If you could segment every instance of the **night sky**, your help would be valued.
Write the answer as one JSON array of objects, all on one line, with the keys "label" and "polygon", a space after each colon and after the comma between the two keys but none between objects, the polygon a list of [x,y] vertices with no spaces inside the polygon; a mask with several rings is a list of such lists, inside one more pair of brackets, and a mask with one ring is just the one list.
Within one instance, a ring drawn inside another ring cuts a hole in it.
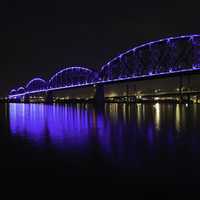
[{"label": "night sky", "polygon": [[154,1],[147,0],[129,1],[89,1],[61,1],[57,0],[41,1],[31,0],[19,1],[4,1],[0,6],[0,18],[1,22],[0,41],[0,96],[6,95],[9,90],[15,87],[18,87],[26,83],[35,76],[39,76],[47,79],[65,66],[79,65],[98,69],[111,58],[128,49],[144,42],[171,36],[194,33],[200,33],[200,7],[197,1],[164,1],[160,0]]}]

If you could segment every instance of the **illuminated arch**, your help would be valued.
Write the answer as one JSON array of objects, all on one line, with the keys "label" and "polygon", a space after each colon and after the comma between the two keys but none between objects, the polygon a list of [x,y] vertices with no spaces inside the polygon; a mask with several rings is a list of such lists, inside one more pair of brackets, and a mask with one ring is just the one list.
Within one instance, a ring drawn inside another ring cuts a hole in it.
[{"label": "illuminated arch", "polygon": [[25,90],[29,92],[34,91],[46,90],[47,88],[47,83],[44,79],[40,78],[34,78],[27,83],[25,88],[27,89]]},{"label": "illuminated arch", "polygon": [[17,90],[17,94],[20,94],[25,93],[25,88],[23,87],[19,87]]},{"label": "illuminated arch", "polygon": [[12,89],[9,93],[9,95],[14,95],[18,92],[17,91],[16,89]]},{"label": "illuminated arch", "polygon": [[75,86],[85,84],[92,83],[98,80],[98,73],[88,68],[82,67],[69,67],[64,69],[63,69],[58,72],[50,78],[49,83],[49,88],[54,88],[71,86]]},{"label": "illuminated arch", "polygon": [[125,52],[114,58],[101,67],[100,76],[102,80],[113,80],[117,79],[134,77],[164,73],[174,72],[184,70],[200,67],[200,35],[190,35],[175,37],[171,37],[150,42],[137,46]]}]

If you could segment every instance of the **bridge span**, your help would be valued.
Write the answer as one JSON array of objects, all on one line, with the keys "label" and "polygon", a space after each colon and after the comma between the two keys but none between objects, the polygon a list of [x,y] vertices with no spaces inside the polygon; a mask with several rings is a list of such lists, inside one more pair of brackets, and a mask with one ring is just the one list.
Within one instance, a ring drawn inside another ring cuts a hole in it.
[{"label": "bridge span", "polygon": [[[53,75],[49,80],[45,80],[40,77],[34,78],[25,85],[10,91],[8,97],[11,102],[14,101],[27,102],[37,100],[37,101],[54,102],[59,99],[62,100],[69,100],[74,99],[95,101],[97,103],[101,103],[106,100],[114,98],[114,99],[131,96],[136,100],[141,97],[148,98],[152,97],[159,98],[162,96],[175,97],[182,101],[189,93],[189,102],[190,100],[190,96],[198,96],[199,94],[198,82],[200,69],[200,35],[196,34],[197,35],[190,35],[166,38],[146,43],[133,48],[123,53],[109,61],[97,71],[91,68],[76,66],[65,68]],[[164,94],[159,96],[157,91]],[[120,92],[116,90],[122,90]]]}]

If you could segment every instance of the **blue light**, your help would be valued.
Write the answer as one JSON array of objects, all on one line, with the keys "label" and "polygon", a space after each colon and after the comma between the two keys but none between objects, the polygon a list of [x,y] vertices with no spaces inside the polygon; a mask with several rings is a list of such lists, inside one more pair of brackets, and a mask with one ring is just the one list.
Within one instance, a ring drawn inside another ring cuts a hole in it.
[{"label": "blue light", "polygon": [[16,93],[18,91],[16,89],[12,89],[9,93],[10,94]]},{"label": "blue light", "polygon": [[43,92],[52,91],[60,90],[64,89],[75,88],[88,86],[92,86],[93,84],[104,83],[104,84],[112,82],[114,83],[120,81],[133,80],[133,81],[141,78],[150,77],[158,77],[165,76],[170,74],[174,74],[184,72],[196,71],[200,71],[200,68],[194,68],[196,69],[190,68],[192,69],[185,69],[173,71],[167,72],[163,72],[155,74],[147,75],[135,76],[122,78],[118,78],[113,80],[104,80],[92,82],[84,84],[78,85],[72,85],[60,87],[53,88],[49,88],[45,90],[39,90],[28,92],[23,93],[14,95],[9,95],[9,99],[11,99],[15,97],[19,97],[24,96],[27,94],[34,94]]},{"label": "blue light", "polygon": [[21,90],[25,90],[25,88],[24,87],[20,87],[17,89],[17,93],[18,92]]},{"label": "blue light", "polygon": [[149,72],[150,77],[153,73],[151,72]]},{"label": "blue light", "polygon": [[69,67],[65,68],[61,70],[54,75],[49,79],[49,83],[50,82],[54,79],[54,77],[60,74],[65,71],[76,70],[76,69],[79,70],[80,70],[80,69],[84,71],[88,71],[92,73],[93,71],[91,69],[83,67]]},{"label": "blue light", "polygon": [[[137,50],[141,48],[143,48],[149,45],[151,45],[161,42],[171,40],[169,41],[174,40],[175,40],[183,38],[198,37],[200,37],[200,34],[194,34],[190,35],[186,35],[185,37],[185,35],[174,37],[170,37],[162,39],[157,40],[155,41],[151,41],[140,45],[128,50],[123,53],[120,54],[124,55],[128,54],[131,51],[135,52]],[[104,69],[108,63],[109,64],[113,62],[111,61],[114,61],[117,57],[118,59],[118,56],[112,59],[108,62],[107,63],[107,64],[102,66],[101,69],[101,71],[104,70]]]},{"label": "blue light", "polygon": [[33,78],[32,80],[27,83],[25,88],[28,88],[33,82],[37,81],[41,81],[41,82],[46,84],[46,81],[44,79],[38,78]]},{"label": "blue light", "polygon": [[[65,84],[65,86],[59,86],[59,87],[54,85],[52,86],[51,84],[55,77],[59,78],[58,76],[62,74],[64,72],[71,71],[69,70],[74,71],[79,73],[81,71],[91,73],[91,75],[96,72],[90,69],[84,67],[76,66],[66,68],[66,67],[55,74],[50,78],[48,82],[43,79],[39,78],[35,78],[28,82],[26,86],[27,87],[21,87],[16,90],[12,89],[9,94],[9,98],[23,97],[27,94],[34,94],[39,93],[56,90],[71,88],[86,86],[88,86],[99,83],[107,83],[125,80],[135,80],[141,78],[148,77],[152,77],[170,74],[183,72],[187,72],[191,71],[200,70],[200,64],[194,64],[188,69],[181,69],[181,66],[175,66],[168,69],[164,72],[159,73],[155,71],[154,70],[154,74],[151,70],[147,75],[135,75],[137,74],[127,77],[120,77],[113,79],[105,80],[103,79],[107,79],[107,77],[101,78],[99,76],[95,79],[86,80],[86,83],[80,83],[82,82],[74,83],[72,80],[72,83],[67,84],[67,83],[61,84],[63,85]],[[131,49],[127,51],[112,59],[104,65],[101,68],[100,75],[102,71],[106,69],[106,66],[110,71],[110,67],[112,63],[113,62],[120,58],[120,59],[127,54],[131,52],[134,52],[139,49],[142,48],[148,47],[150,45],[156,44],[161,42],[165,42],[169,43],[173,40],[181,39],[183,38],[194,39],[194,37],[200,37],[200,35],[198,34],[195,34],[191,35],[184,35],[176,37],[170,37],[142,44]],[[43,84],[43,88],[35,88],[30,91],[29,87],[34,81],[38,81]],[[16,93],[21,92],[18,94]],[[108,71],[103,71],[106,72]]]}]

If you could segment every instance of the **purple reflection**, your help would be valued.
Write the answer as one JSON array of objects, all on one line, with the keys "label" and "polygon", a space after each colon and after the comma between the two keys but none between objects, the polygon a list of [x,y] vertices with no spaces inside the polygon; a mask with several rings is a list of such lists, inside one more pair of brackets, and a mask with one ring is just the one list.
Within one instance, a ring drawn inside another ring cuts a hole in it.
[{"label": "purple reflection", "polygon": [[[26,138],[32,144],[38,144],[43,147],[52,148],[57,151],[48,151],[48,158],[56,157],[70,163],[75,161],[75,165],[79,165],[84,168],[88,166],[88,170],[101,172],[102,168],[109,173],[114,169],[121,172],[126,175],[141,172],[150,174],[160,172],[164,173],[169,170],[176,160],[175,166],[181,167],[183,163],[181,159],[191,151],[195,158],[199,158],[199,147],[197,142],[200,137],[198,133],[199,127],[199,123],[195,123],[194,128],[188,129],[198,116],[192,114],[192,104],[189,111],[185,106],[169,105],[164,104],[159,106],[150,104],[144,105],[107,104],[101,111],[97,110],[91,105],[84,105],[80,104],[72,105],[58,105],[28,104],[9,104],[10,128],[13,138],[18,136],[21,138]],[[180,124],[185,123],[184,131],[177,131],[177,120]],[[190,159],[186,158],[187,163],[191,163],[191,155],[189,155]],[[180,151],[185,147],[182,155]],[[20,140],[19,148],[22,144]],[[46,160],[46,153],[44,158]]]},{"label": "purple reflection", "polygon": [[47,106],[47,127],[49,131],[49,136],[51,140],[52,144],[59,145],[60,147],[64,147],[69,148],[73,146],[77,146],[79,147],[84,144],[87,144],[88,139],[89,127],[89,122],[92,117],[92,113],[87,110],[81,109],[79,104],[73,107],[71,107],[67,105],[62,106],[60,105],[55,105],[53,106]]},{"label": "purple reflection", "polygon": [[88,139],[88,135],[90,132],[90,128],[93,126],[94,122],[92,111],[82,108],[81,105],[71,106],[52,105],[34,104],[10,104],[10,110],[9,108],[10,118],[10,128],[13,135],[18,135],[27,138],[31,141],[38,143],[36,144],[46,143],[50,143],[57,147],[62,148],[71,148],[75,146],[79,148],[87,144]]},{"label": "purple reflection", "polygon": [[25,125],[24,123],[25,119],[24,121],[25,116],[24,109],[24,104],[20,106],[18,105],[20,104],[10,104],[9,110],[10,118],[10,128],[13,134],[21,133],[25,133]]},{"label": "purple reflection", "polygon": [[82,156],[86,156],[85,163],[94,160],[96,164],[97,159],[104,163],[113,163],[110,165],[128,170],[132,168],[138,168],[160,158],[160,150],[162,153],[164,147],[170,159],[174,159],[175,152],[175,142],[174,131],[172,128],[172,121],[178,120],[174,115],[175,105],[172,109],[168,109],[173,115],[169,115],[167,112],[163,112],[163,105],[145,105],[107,104],[100,111],[95,109],[92,105],[74,104],[76,105],[64,105],[56,104],[52,105],[36,104],[9,104],[10,128],[12,135],[27,139],[31,144],[56,149],[56,153],[61,151],[70,155],[74,160],[74,154],[78,154]]},{"label": "purple reflection", "polygon": [[43,135],[45,131],[44,114],[44,105],[40,105],[39,108],[37,105],[31,104],[10,104],[9,110],[10,118],[10,128],[13,134],[23,136],[40,143],[43,141]]},{"label": "purple reflection", "polygon": [[95,125],[95,129],[99,130],[98,131],[97,139],[100,145],[100,149],[106,154],[104,155],[110,155],[112,151],[112,147],[110,135],[109,133],[111,132],[110,121],[109,119],[105,119],[105,117],[102,112],[98,113],[98,114],[94,112]]},{"label": "purple reflection", "polygon": [[152,123],[151,125],[150,123],[147,131],[147,138],[149,145],[152,145],[154,142],[154,136]]}]

